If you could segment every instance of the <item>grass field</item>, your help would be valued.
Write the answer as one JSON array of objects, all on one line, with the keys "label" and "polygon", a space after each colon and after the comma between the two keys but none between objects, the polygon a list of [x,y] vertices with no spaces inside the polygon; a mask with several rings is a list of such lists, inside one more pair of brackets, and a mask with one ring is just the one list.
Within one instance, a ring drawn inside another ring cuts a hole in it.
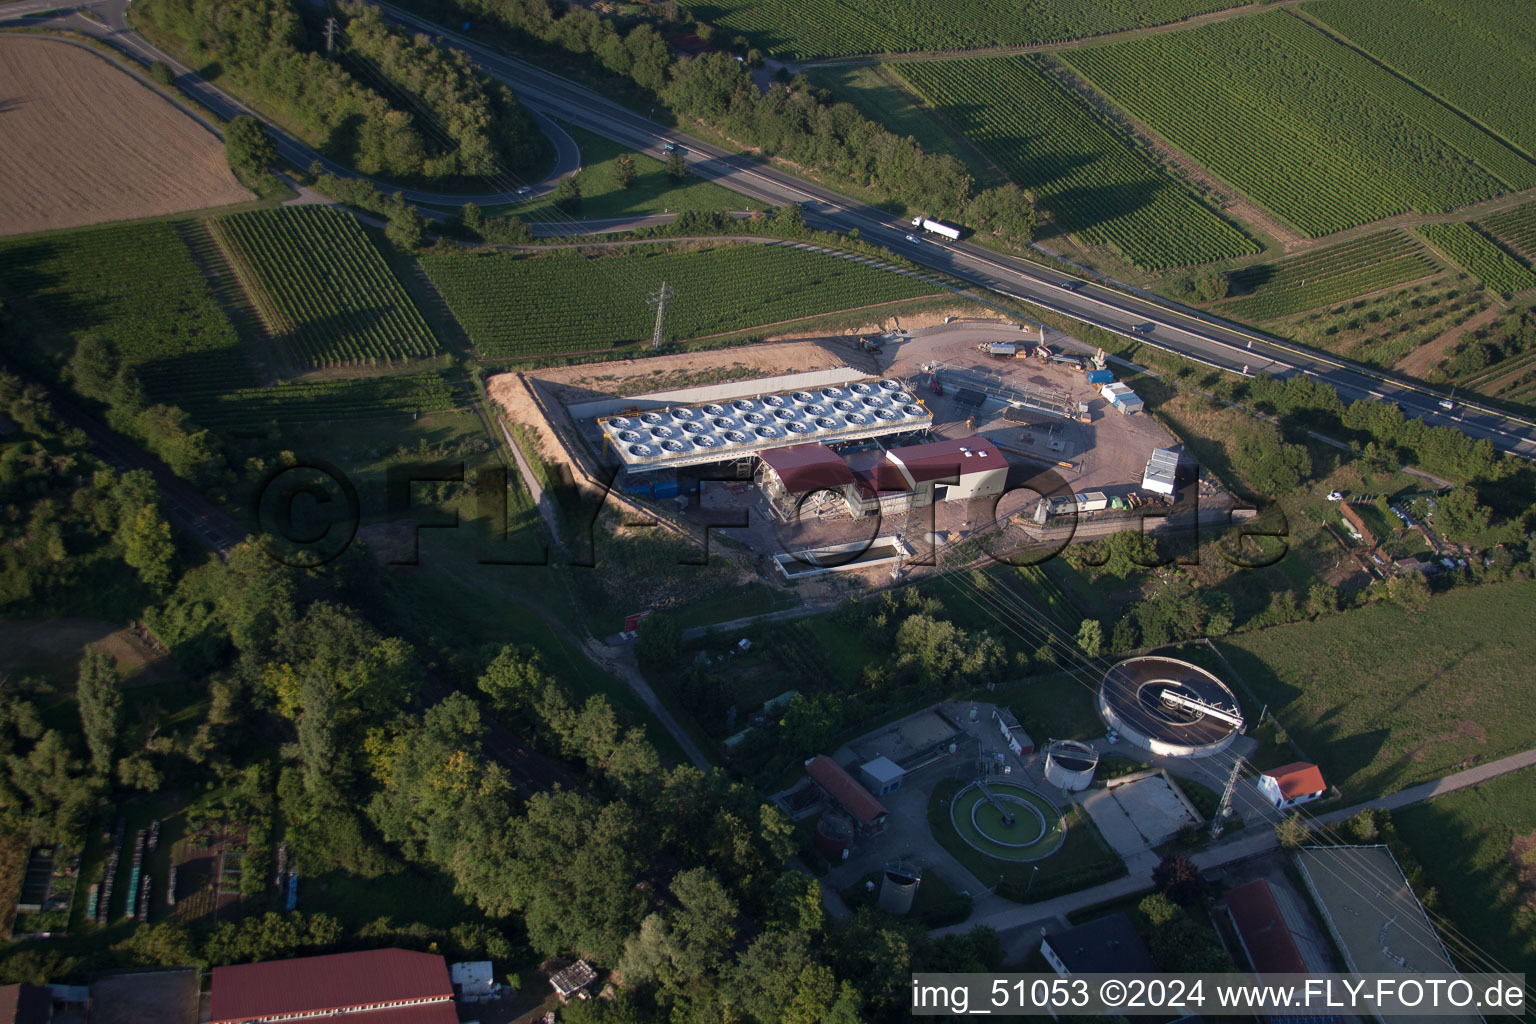
[{"label": "grass field", "polygon": [[1439,266],[1417,241],[1401,231],[1387,231],[1280,261],[1246,266],[1229,274],[1231,297],[1220,307],[1223,312],[1244,319],[1268,320],[1319,307],[1439,272]]},{"label": "grass field", "polygon": [[123,364],[136,369],[150,394],[157,399],[178,400],[189,395],[208,395],[257,383],[255,371],[227,317],[213,298],[204,277],[183,238],[183,226],[170,222],[150,222],[64,232],[0,243],[0,287],[7,299],[40,313],[53,328],[75,335],[92,334],[109,341]]},{"label": "grass field", "polygon": [[1536,155],[1536,24],[1523,0],[1315,0],[1302,6],[1303,11],[1320,19],[1374,57],[1532,155]]},{"label": "grass field", "polygon": [[1529,768],[1395,812],[1391,817],[1399,838],[1410,848],[1438,896],[1435,909],[1454,923],[1454,935],[1442,927],[1441,936],[1460,967],[1469,971],[1491,970],[1489,958],[1508,970],[1530,973],[1536,969],[1536,769]]},{"label": "grass field", "polygon": [[1532,202],[1483,218],[1479,223],[1480,227],[1528,263],[1536,262],[1536,202]]},{"label": "grass field", "polygon": [[289,424],[311,423],[410,415],[446,410],[466,404],[468,399],[439,372],[430,372],[355,379],[284,383],[265,387],[241,388],[217,394],[194,396],[183,404],[198,422],[218,429],[247,429],[276,423]]},{"label": "grass field", "polygon": [[804,59],[827,56],[919,50],[948,50],[1063,40],[1176,21],[1197,14],[1233,5],[1226,0],[1073,0],[1069,4],[1046,0],[1025,0],[1008,6],[967,0],[939,6],[908,0],[847,0],[833,5],[810,0],[778,0],[750,3],[740,0],[717,0],[711,3],[686,3],[688,11],[731,33],[746,33],[756,46],[777,55]]},{"label": "grass field", "polygon": [[[576,177],[582,196],[581,209],[569,215],[554,209],[552,192],[523,203],[489,208],[491,214],[514,214],[526,222],[600,219],[688,210],[701,211],[730,211],[764,209],[763,204],[695,176],[678,183],[667,175],[663,163],[602,137],[567,124],[561,124],[581,149],[581,168]],[[619,186],[616,171],[620,155],[630,154],[637,174],[627,189]]]},{"label": "grass field", "polygon": [[996,184],[1002,177],[976,148],[950,132],[932,112],[925,109],[892,68],[878,65],[833,65],[808,68],[805,75],[818,87],[829,89],[835,101],[852,102],[866,115],[897,135],[916,139],[927,152],[948,153],[964,163],[980,189]]},{"label": "grass field", "polygon": [[956,779],[943,779],[935,785],[929,800],[928,823],[934,838],[985,886],[997,886],[998,895],[1018,903],[1038,902],[1066,892],[1088,887],[1125,875],[1125,866],[1110,849],[1087,816],[1074,808],[1067,811],[1068,830],[1057,851],[1047,858],[1033,863],[1001,860],[980,853],[961,839],[950,822],[950,802],[966,783]]},{"label": "grass field", "polygon": [[[1451,282],[1442,277],[1298,316],[1269,327],[1269,331],[1384,369],[1392,369],[1423,345],[1451,331],[1488,308],[1491,299],[1471,281]],[[1423,377],[1424,369],[1403,367],[1404,371]]]},{"label": "grass field", "polygon": [[1061,56],[1148,126],[1232,185],[1311,237],[1408,211],[1445,211],[1536,183],[1536,164],[1355,51],[1284,10],[1230,20],[1186,32],[1153,35],[1115,45],[1064,52]]},{"label": "grass field", "polygon": [[1048,79],[1036,58],[1017,58],[901,64],[888,66],[1023,187],[1064,232],[1089,245],[1106,246],[1142,269],[1157,269],[1237,257],[1259,251],[1253,242],[1138,156],[1088,110]]},{"label": "grass field", "polygon": [[1536,606],[1536,583],[1518,582],[1454,590],[1434,598],[1427,613],[1410,615],[1399,606],[1382,603],[1315,621],[1275,627],[1220,645],[1251,687],[1348,801],[1382,794],[1449,773],[1473,760],[1486,761],[1532,746],[1529,723],[1536,712],[1536,684],[1528,668],[1536,654],[1536,638],[1527,627]]},{"label": "grass field", "polygon": [[313,205],[252,212],[216,219],[209,226],[254,306],[291,367],[307,369],[353,365],[378,365],[439,354],[436,339],[381,255],[353,217],[331,207]]},{"label": "grass field", "polygon": [[1469,272],[1493,292],[1506,295],[1536,286],[1536,276],[1528,267],[1469,224],[1454,222],[1421,225],[1416,231],[1449,258]]},{"label": "grass field", "polygon": [[673,251],[651,245],[588,256],[572,249],[536,256],[501,254],[424,256],[420,262],[475,346],[483,355],[499,357],[599,350],[650,338],[656,313],[646,298],[664,283],[676,293],[667,305],[666,338],[679,339],[732,331],[791,318],[936,293],[942,289],[904,274],[881,270],[832,255],[776,245],[722,245],[702,250]]}]

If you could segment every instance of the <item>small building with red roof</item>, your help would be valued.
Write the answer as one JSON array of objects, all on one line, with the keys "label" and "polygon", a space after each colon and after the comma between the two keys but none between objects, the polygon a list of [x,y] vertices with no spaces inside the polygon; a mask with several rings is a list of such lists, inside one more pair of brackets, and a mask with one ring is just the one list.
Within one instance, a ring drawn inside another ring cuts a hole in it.
[{"label": "small building with red roof", "polygon": [[457,1024],[453,989],[443,956],[392,948],[219,967],[212,969],[209,1024],[261,1024],[292,1020],[362,1024]]},{"label": "small building with red roof", "polygon": [[1265,771],[1258,777],[1257,784],[1260,791],[1273,806],[1282,810],[1319,799],[1326,791],[1327,785],[1318,766],[1305,762],[1296,762]]},{"label": "small building with red roof", "polygon": [[889,448],[839,453],[819,441],[760,451],[757,481],[776,513],[790,519],[809,495],[825,490],[840,494],[854,516],[912,511],[945,500],[962,500],[999,495],[1005,489],[1009,465],[1002,451],[984,435]]},{"label": "small building with red roof", "polygon": [[851,817],[857,826],[865,833],[876,833],[883,830],[889,814],[887,808],[849,773],[828,756],[818,755],[805,762],[806,772],[817,785]]}]

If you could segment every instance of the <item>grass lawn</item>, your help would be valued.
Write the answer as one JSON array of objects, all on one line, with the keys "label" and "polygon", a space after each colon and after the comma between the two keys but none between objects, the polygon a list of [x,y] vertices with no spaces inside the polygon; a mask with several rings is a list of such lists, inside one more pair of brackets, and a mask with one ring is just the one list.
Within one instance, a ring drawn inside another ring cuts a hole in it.
[{"label": "grass lawn", "polygon": [[807,76],[817,87],[829,89],[834,95],[834,100],[851,102],[865,115],[898,136],[915,138],[926,152],[949,154],[963,162],[976,181],[976,188],[980,190],[998,183],[999,173],[977,150],[956,134],[949,131],[933,112],[925,108],[919,99],[890,71],[878,65],[812,67],[806,71]]},{"label": "grass lawn", "polygon": [[1536,656],[1536,639],[1529,627],[1536,604],[1536,583],[1519,581],[1456,590],[1434,597],[1427,613],[1409,615],[1401,606],[1382,603],[1313,621],[1272,628],[1221,643],[1222,651],[1252,689],[1349,802],[1445,775],[1468,763],[1490,760],[1532,746],[1530,722],[1536,711],[1536,684],[1528,668]]},{"label": "grass lawn", "polygon": [[[567,124],[562,124],[579,146],[583,163],[576,176],[581,192],[580,210],[567,214],[555,209],[551,192],[523,203],[488,208],[488,212],[497,215],[513,213],[526,222],[601,219],[679,211],[740,211],[765,209],[766,205],[693,175],[678,183],[668,176],[663,162],[634,151],[618,143]],[[627,152],[633,158],[636,176],[628,188],[620,188],[617,178],[618,158]]]},{"label": "grass lawn", "polygon": [[1038,747],[1053,739],[1089,739],[1104,734],[1105,728],[1095,709],[1095,692],[1086,679],[1098,679],[1099,669],[1065,671],[1046,676],[1030,677],[1018,682],[1000,686],[989,694],[981,690],[975,697],[1011,707]]},{"label": "grass lawn", "polygon": [[1034,863],[1002,861],[978,852],[957,835],[949,819],[950,801],[967,783],[954,779],[944,779],[935,786],[928,807],[928,820],[933,836],[981,882],[998,884],[998,894],[1017,903],[1036,902],[1120,877],[1126,872],[1123,863],[1109,848],[1087,816],[1074,807],[1067,813],[1068,831],[1059,850],[1048,858]]},{"label": "grass lawn", "polygon": [[[1501,964],[1500,970],[1536,972],[1536,769],[1529,768],[1393,813],[1392,820],[1399,838],[1410,848],[1438,896],[1434,909],[1450,919],[1457,930],[1478,949]],[[1490,970],[1485,959],[1472,954],[1464,944],[1441,929],[1442,938],[1460,967],[1470,971]]]}]

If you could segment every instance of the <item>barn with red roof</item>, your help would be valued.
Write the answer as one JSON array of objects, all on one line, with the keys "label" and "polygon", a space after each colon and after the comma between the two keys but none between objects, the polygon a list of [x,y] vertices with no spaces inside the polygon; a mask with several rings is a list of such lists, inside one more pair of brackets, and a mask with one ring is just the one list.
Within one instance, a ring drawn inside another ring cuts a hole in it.
[{"label": "barn with red roof", "polygon": [[300,1019],[310,1022],[346,1021],[350,1024],[457,1024],[453,989],[443,956],[390,948],[213,968],[212,974],[209,1024],[259,1024]]}]

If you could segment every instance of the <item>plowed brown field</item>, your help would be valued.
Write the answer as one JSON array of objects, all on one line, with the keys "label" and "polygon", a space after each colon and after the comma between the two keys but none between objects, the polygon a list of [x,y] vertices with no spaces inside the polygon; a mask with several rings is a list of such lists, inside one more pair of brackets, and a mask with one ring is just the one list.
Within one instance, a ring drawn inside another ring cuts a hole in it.
[{"label": "plowed brown field", "polygon": [[92,53],[63,41],[0,35],[0,230],[0,234],[18,234],[227,205],[252,198],[227,169],[221,141],[164,99]]}]

